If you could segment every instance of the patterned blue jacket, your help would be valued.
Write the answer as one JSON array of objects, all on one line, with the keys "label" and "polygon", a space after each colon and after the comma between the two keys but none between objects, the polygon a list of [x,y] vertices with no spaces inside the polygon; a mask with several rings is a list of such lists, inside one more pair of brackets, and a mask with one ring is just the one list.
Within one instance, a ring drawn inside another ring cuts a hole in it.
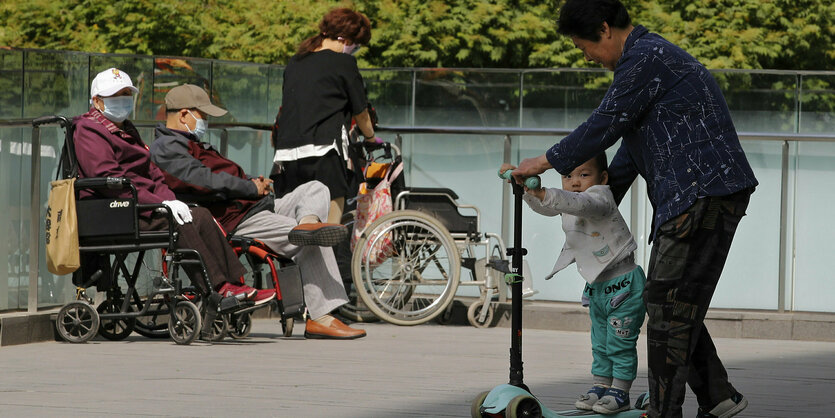
[{"label": "patterned blue jacket", "polygon": [[585,122],[546,152],[547,159],[558,172],[565,174],[614,144],[622,137],[623,141],[609,167],[610,185],[618,203],[639,173],[646,180],[649,198],[654,210],[651,241],[660,225],[685,211],[697,198],[728,195],[758,185],[757,181],[742,149],[725,100],[714,78],[701,63],[680,48],[639,25],[627,36],[622,56],[616,65],[613,82],[599,106]]}]

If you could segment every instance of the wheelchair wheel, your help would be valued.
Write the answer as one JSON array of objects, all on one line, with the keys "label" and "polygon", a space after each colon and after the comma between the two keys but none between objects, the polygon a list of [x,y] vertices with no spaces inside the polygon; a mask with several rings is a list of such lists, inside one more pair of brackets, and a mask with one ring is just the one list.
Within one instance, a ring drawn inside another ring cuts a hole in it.
[{"label": "wheelchair wheel", "polygon": [[223,340],[227,335],[229,327],[229,319],[228,314],[218,314],[215,319],[210,329],[211,333],[209,341],[214,342],[218,342]]},{"label": "wheelchair wheel", "polygon": [[[476,328],[485,328],[491,325],[493,318],[495,309],[492,303],[488,301],[485,306],[484,301],[478,300],[470,305],[468,309],[467,316],[469,323]],[[486,315],[483,321],[478,320],[483,309],[487,309]]]},{"label": "wheelchair wheel", "polygon": [[376,322],[380,320],[375,314],[366,307],[358,297],[355,291],[352,291],[349,295],[349,302],[339,307],[339,314],[352,321],[357,322]]},{"label": "wheelchair wheel", "polygon": [[246,338],[250,333],[252,329],[252,320],[251,313],[239,314],[232,313],[230,317],[228,335],[235,339],[239,339]]},{"label": "wheelchair wheel", "polygon": [[88,341],[94,337],[99,329],[99,316],[97,312],[91,305],[86,302],[80,301],[73,301],[64,306],[57,315],[56,320],[56,328],[60,336],[66,341],[72,343],[83,343]]},{"label": "wheelchair wheel", "polygon": [[461,268],[460,257],[455,241],[448,231],[439,221],[424,213],[412,210],[402,210],[387,214],[370,225],[357,242],[352,260],[354,285],[361,300],[379,318],[397,325],[415,325],[427,322],[443,312],[452,301],[458,286]]},{"label": "wheelchair wheel", "polygon": [[[136,322],[135,318],[111,318],[105,319],[100,317],[100,323],[98,331],[99,335],[109,340],[114,341],[122,340],[126,338],[133,332]],[[104,314],[121,313],[122,300],[118,298],[116,299],[108,299],[101,303],[97,308],[98,314]],[[128,305],[128,312],[132,311],[131,305]]]},{"label": "wheelchair wheel", "polygon": [[290,316],[281,318],[281,323],[284,337],[291,337],[293,334],[294,323],[295,321],[293,317]]},{"label": "wheelchair wheel", "polygon": [[168,329],[172,339],[178,344],[187,345],[200,335],[202,322],[200,311],[195,304],[189,301],[178,301],[169,317]]},{"label": "wheelchair wheel", "polygon": [[[160,339],[169,337],[168,324],[168,315],[155,313],[145,316],[137,317],[134,324],[134,330],[139,334],[148,338]],[[168,302],[160,297],[151,301],[151,310],[158,312],[167,312],[168,306]],[[143,301],[137,298],[134,302],[134,308],[141,310]]]}]

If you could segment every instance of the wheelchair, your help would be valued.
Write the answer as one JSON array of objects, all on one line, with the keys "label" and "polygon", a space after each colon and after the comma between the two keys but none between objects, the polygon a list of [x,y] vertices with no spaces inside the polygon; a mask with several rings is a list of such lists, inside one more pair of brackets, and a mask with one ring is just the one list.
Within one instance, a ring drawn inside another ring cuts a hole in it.
[{"label": "wheelchair", "polygon": [[[58,335],[69,343],[85,343],[98,334],[109,340],[122,340],[134,331],[150,337],[170,336],[177,344],[188,345],[205,332],[203,325],[212,322],[218,313],[233,312],[247,308],[247,302],[241,302],[233,297],[222,298],[217,293],[203,294],[194,288],[183,286],[179,276],[179,266],[192,265],[202,270],[206,288],[211,289],[201,255],[194,250],[174,248],[179,235],[173,229],[174,219],[162,204],[139,204],[135,186],[126,178],[78,178],[75,183],[79,246],[81,266],[73,275],[73,282],[77,287],[75,300],[62,307],[56,316],[55,324]],[[78,169],[73,138],[73,124],[64,116],[45,116],[32,121],[35,131],[42,125],[57,123],[66,131],[57,175],[64,178],[77,177]],[[142,296],[136,286],[147,250],[163,250],[164,261],[172,267],[169,274],[162,274],[154,278],[150,294]],[[138,224],[139,211],[152,210],[163,212],[169,217],[169,229],[165,231],[141,231]],[[130,198],[97,198],[96,191],[130,190]],[[87,289],[93,286],[106,293],[106,298],[98,307],[94,307],[94,299],[87,294]],[[92,198],[77,199],[81,190],[93,191]],[[120,275],[128,289],[123,290],[120,283]],[[134,253],[136,257],[131,268],[129,259]]]},{"label": "wheelchair", "polygon": [[[303,292],[303,285],[299,268],[292,260],[277,253],[262,242],[254,238],[231,234],[224,232],[227,241],[238,256],[246,260],[247,273],[239,279],[239,284],[245,284],[257,289],[275,289],[277,298],[269,304],[218,315],[211,326],[211,341],[220,341],[228,335],[234,339],[246,338],[251,331],[253,311],[271,306],[273,312],[278,312],[283,336],[288,337],[293,335],[295,319],[304,319],[306,315]],[[206,205],[227,199],[223,193],[199,195],[176,193],[178,199],[185,202],[201,205]],[[268,269],[268,278],[264,280],[264,267]],[[163,263],[163,271],[167,271],[167,266]]]},{"label": "wheelchair", "polygon": [[[475,286],[479,288],[479,299],[469,305],[467,316],[469,323],[476,327],[488,327],[492,322],[497,303],[507,303],[507,285],[503,277],[510,272],[504,241],[498,234],[481,232],[479,210],[476,206],[457,203],[458,195],[448,188],[428,188],[406,187],[402,180],[392,183],[393,210],[365,227],[356,243],[351,264],[354,285],[359,300],[380,319],[399,325],[418,325],[437,317],[442,323],[449,320],[453,301],[459,286]],[[379,182],[379,173],[388,171],[402,161],[399,149],[391,143],[373,144],[359,142],[351,145],[350,155],[359,156],[353,163],[355,167],[361,167],[367,186],[372,187]],[[468,272],[468,280],[461,280],[462,266]]]},{"label": "wheelchair", "polygon": [[[235,252],[247,260],[248,270],[251,275],[251,281],[244,277],[241,281],[248,284],[257,289],[272,288],[276,290],[276,298],[273,302],[273,311],[278,312],[284,337],[292,337],[295,319],[304,319],[306,312],[306,308],[304,304],[303,287],[300,270],[294,262],[276,253],[259,240],[243,236],[229,235],[227,239]],[[252,319],[250,313],[246,312],[229,313],[228,325],[229,335],[236,339],[246,337],[251,330]],[[265,266],[268,270],[268,281],[264,281],[263,272]]]}]

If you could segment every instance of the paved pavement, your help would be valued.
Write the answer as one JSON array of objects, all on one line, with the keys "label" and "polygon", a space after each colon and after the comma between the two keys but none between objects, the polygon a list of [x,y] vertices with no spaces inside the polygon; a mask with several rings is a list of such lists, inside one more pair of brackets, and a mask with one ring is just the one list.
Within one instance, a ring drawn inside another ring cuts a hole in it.
[{"label": "paved pavement", "polygon": [[[303,326],[297,324],[295,336],[285,339],[276,320],[255,320],[253,335],[245,340],[179,346],[168,340],[150,340],[135,334],[120,343],[96,339],[86,344],[47,342],[0,348],[0,417],[100,417],[108,416],[223,417],[468,417],[472,397],[508,380],[509,328],[480,328],[429,324],[413,327],[400,327],[383,323],[358,324],[370,333],[365,339],[350,341],[303,340]],[[750,399],[750,406],[740,417],[828,417],[835,408],[835,342],[738,339],[717,339],[716,344],[735,385]],[[548,407],[568,409],[576,396],[586,390],[589,383],[590,347],[588,333],[545,330],[526,330],[523,343],[526,382]],[[646,389],[646,362],[643,354],[632,398]],[[695,416],[696,405],[691,393],[685,405],[685,417]],[[642,337],[638,348],[646,346]]]}]

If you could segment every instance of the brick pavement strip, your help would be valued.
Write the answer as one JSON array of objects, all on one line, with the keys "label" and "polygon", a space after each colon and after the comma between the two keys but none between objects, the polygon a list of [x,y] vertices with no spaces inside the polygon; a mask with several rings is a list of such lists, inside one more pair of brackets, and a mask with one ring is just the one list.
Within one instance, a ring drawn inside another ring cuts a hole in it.
[{"label": "brick pavement strip", "polygon": [[[303,340],[303,325],[297,326],[295,337],[283,338],[277,320],[257,320],[250,339],[178,346],[167,340],[151,340],[135,335],[122,342],[98,340],[78,345],[55,342],[0,347],[0,417],[99,417],[108,416],[223,417],[467,417],[472,397],[508,380],[509,329],[430,325],[403,327],[380,323],[357,325],[368,330],[369,337],[352,341]],[[835,404],[835,342],[736,339],[717,339],[717,345],[735,385],[749,398],[751,405],[740,417],[830,417]],[[588,333],[526,329],[523,344],[525,381],[548,407],[566,410],[589,383],[590,347]],[[642,352],[638,378],[632,392],[633,398],[646,389],[646,362]],[[685,405],[685,416],[695,416],[696,404],[691,393]],[[639,353],[646,344],[642,337]]]}]

